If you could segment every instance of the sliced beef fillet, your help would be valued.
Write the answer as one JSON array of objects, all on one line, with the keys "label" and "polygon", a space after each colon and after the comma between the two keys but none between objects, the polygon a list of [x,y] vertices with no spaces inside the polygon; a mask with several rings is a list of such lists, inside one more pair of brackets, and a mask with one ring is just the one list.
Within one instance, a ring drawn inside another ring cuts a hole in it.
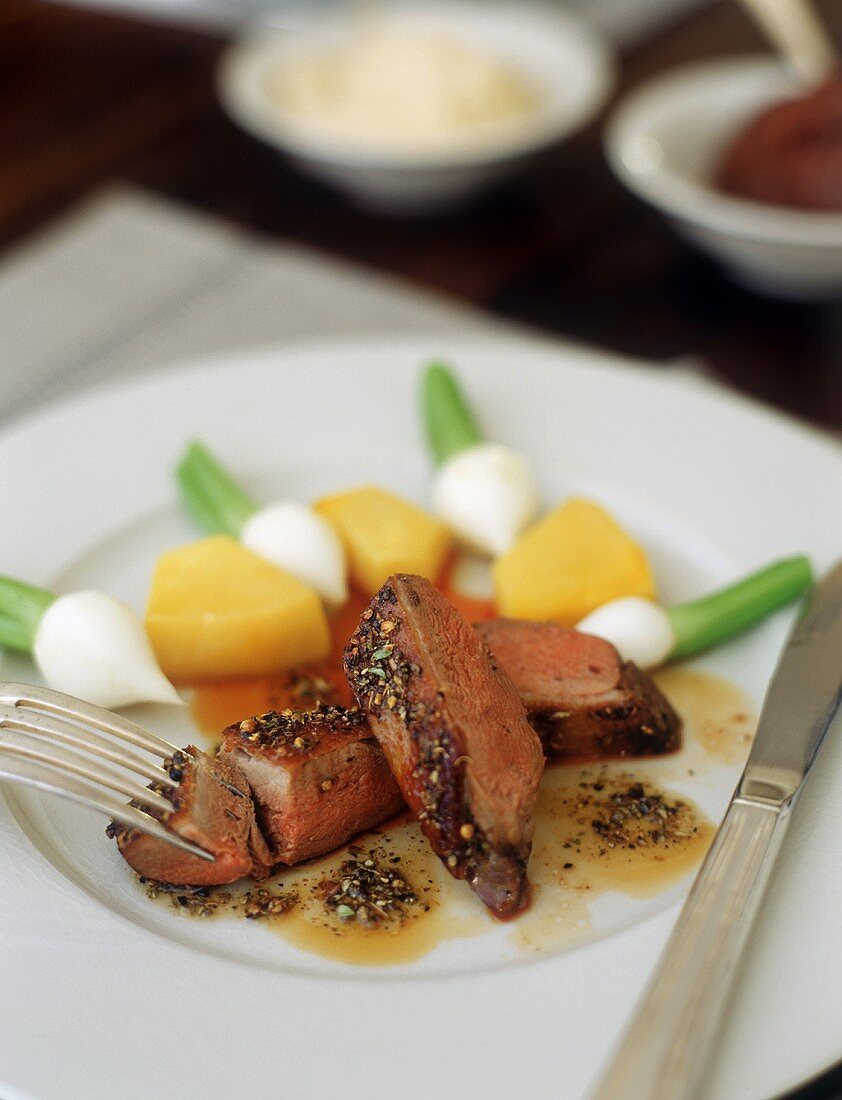
[{"label": "sliced beef fillet", "polygon": [[500,618],[478,624],[476,630],[517,689],[549,758],[632,756],[665,753],[679,748],[682,722],[652,680],[631,663],[624,663],[613,645],[602,639],[554,624]]},{"label": "sliced beef fillet", "polygon": [[438,855],[455,877],[465,879],[491,910],[502,917],[516,913],[528,900],[526,869],[532,838],[531,814],[544,764],[540,741],[528,722],[522,703],[507,676],[499,674],[479,636],[437,589],[420,576],[394,574],[371,601],[345,651],[345,670],[360,707],[366,712],[406,800]]},{"label": "sliced beef fillet", "polygon": [[254,809],[245,776],[234,763],[220,758],[213,759],[191,745],[186,751],[176,754],[164,764],[179,785],[173,793],[163,787],[160,792],[173,799],[175,809],[167,821],[170,829],[214,854],[215,862],[205,861],[135,829],[112,823],[108,830],[116,839],[120,852],[133,869],[144,877],[175,885],[217,885],[231,883],[244,876],[265,877],[273,861],[256,823]]},{"label": "sliced beef fillet", "polygon": [[320,705],[313,711],[272,712],[231,725],[224,731],[220,756],[243,771],[255,802],[257,819],[277,861],[292,865],[335,849],[359,833],[381,824],[404,808],[403,796],[364,715],[356,708]]}]

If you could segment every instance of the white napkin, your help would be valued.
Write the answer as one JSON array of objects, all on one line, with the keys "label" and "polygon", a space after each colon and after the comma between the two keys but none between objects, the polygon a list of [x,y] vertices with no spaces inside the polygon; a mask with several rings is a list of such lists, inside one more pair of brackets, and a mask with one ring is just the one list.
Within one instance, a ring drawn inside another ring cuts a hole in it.
[{"label": "white napkin", "polygon": [[122,189],[102,194],[3,258],[0,268],[0,421],[21,415],[52,399],[91,385],[190,358],[294,339],[381,334],[412,334],[487,331],[496,324],[490,317],[423,290],[304,248],[266,242],[190,210],[138,191]]},{"label": "white napkin", "polygon": [[[102,193],[3,258],[0,273],[0,423],[37,409],[46,403],[91,386],[192,359],[286,341],[342,337],[490,333],[543,335],[405,282],[303,247],[270,242],[144,192],[122,188]],[[713,375],[699,360],[683,358],[672,363],[668,377],[679,383],[711,384]]]}]

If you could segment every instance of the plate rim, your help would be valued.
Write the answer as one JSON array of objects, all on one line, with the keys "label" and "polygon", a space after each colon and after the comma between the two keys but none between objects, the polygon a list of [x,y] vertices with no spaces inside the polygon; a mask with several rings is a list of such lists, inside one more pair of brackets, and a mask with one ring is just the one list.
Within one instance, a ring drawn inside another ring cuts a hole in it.
[{"label": "plate rim", "polygon": [[[584,359],[588,367],[604,373],[619,370],[657,388],[678,382],[666,373],[649,373],[653,368],[644,360],[638,361],[570,343],[561,343],[540,337],[494,334],[459,337],[435,334],[424,334],[407,337],[390,336],[275,342],[251,348],[236,349],[210,356],[205,355],[188,358],[144,372],[141,377],[121,377],[102,384],[91,385],[76,393],[55,399],[0,428],[0,446],[31,429],[73,414],[98,401],[120,399],[140,389],[154,389],[177,378],[184,382],[184,375],[195,377],[214,369],[230,369],[233,363],[256,362],[272,355],[288,357],[303,349],[314,355],[340,355],[350,347],[406,350],[440,344],[447,348],[449,357],[458,359],[461,348],[482,349],[491,346],[497,352],[508,346],[524,348],[568,361],[568,365],[579,367]],[[693,391],[699,399],[720,407],[724,404],[741,406],[742,411],[765,420],[772,419],[799,439],[811,440],[842,468],[842,453],[836,448],[832,437],[790,415],[768,407],[757,399],[728,391],[718,393],[715,387],[700,386]],[[673,919],[678,906],[675,902],[667,912]],[[365,980],[373,984],[381,984],[375,976]],[[819,1072],[825,1071],[836,1063],[824,1064]],[[618,933],[616,939],[625,938],[625,930]],[[412,982],[418,977],[407,977]]]}]

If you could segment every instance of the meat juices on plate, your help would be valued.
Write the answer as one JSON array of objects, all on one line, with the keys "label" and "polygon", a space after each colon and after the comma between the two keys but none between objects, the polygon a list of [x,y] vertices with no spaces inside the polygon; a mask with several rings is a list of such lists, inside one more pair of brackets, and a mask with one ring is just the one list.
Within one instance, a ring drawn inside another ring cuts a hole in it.
[{"label": "meat juices on plate", "polygon": [[602,639],[550,622],[535,622],[502,618],[479,623],[475,629],[514,684],[549,758],[582,757],[620,757],[667,753],[680,746],[681,720],[652,680],[630,662],[623,662],[615,647]]},{"label": "meat juices on plate", "polygon": [[166,821],[170,829],[213,854],[214,862],[203,860],[133,828],[115,824],[109,827],[121,853],[132,868],[143,877],[171,884],[201,886],[227,884],[247,875],[264,879],[273,861],[255,820],[254,807],[245,777],[240,769],[232,762],[209,756],[192,745],[165,762],[165,766],[179,785],[175,790],[161,789],[162,794],[174,801],[174,811]]},{"label": "meat juices on plate", "polygon": [[507,675],[500,673],[476,632],[430,582],[418,576],[394,574],[373,598],[345,651],[345,671],[360,706],[366,713],[407,802],[435,850],[455,878],[466,879],[486,905],[498,916],[511,916],[528,903],[527,865],[532,842],[532,810],[544,765],[542,746]]},{"label": "meat juices on plate", "polygon": [[254,799],[258,823],[272,851],[272,861],[293,864],[319,856],[391,818],[405,806],[401,792],[363,714],[356,708],[319,705],[315,710],[272,712],[233,724],[223,731],[220,757],[235,764],[244,774]]}]

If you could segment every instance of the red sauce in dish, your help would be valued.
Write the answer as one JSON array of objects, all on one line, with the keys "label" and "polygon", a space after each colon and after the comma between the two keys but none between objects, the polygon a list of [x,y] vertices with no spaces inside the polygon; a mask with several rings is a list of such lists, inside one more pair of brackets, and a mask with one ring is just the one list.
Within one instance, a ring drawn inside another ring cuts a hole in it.
[{"label": "red sauce in dish", "polygon": [[727,149],[717,172],[716,183],[723,191],[755,201],[818,211],[842,211],[842,72],[805,95],[775,104],[750,122]]}]

